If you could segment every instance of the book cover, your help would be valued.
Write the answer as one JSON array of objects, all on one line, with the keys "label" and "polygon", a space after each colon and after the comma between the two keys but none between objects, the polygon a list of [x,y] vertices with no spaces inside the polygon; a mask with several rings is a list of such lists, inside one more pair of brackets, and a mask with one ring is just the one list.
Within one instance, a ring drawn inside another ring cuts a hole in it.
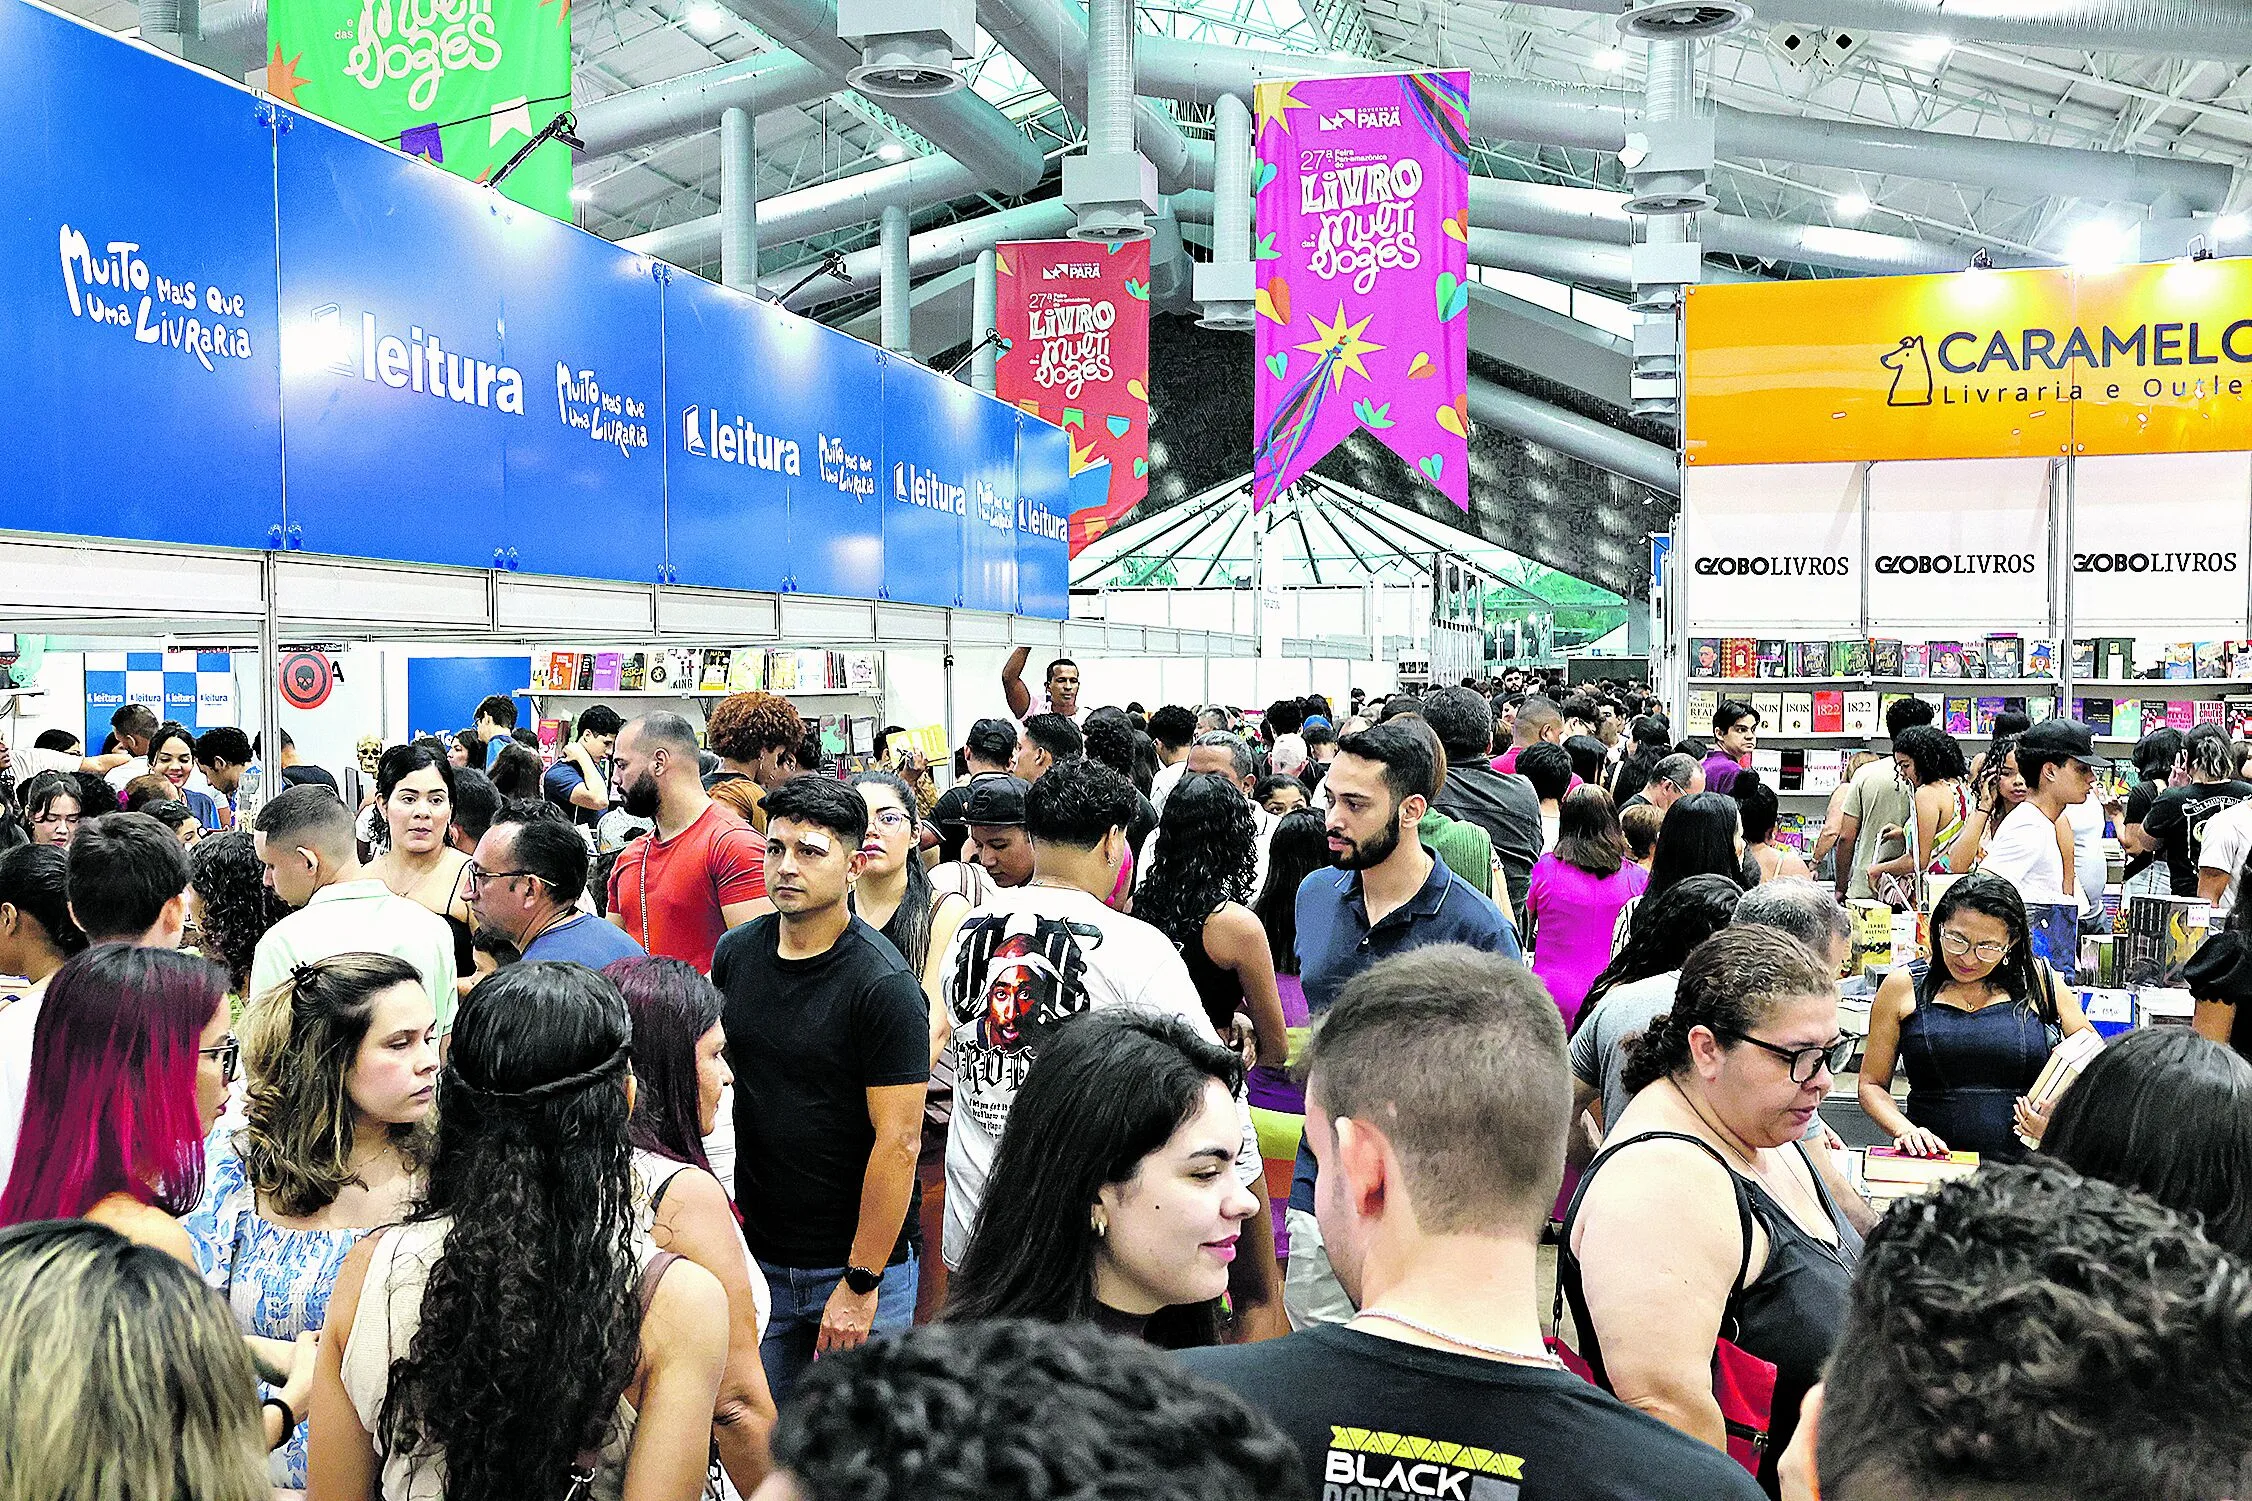
[{"label": "book cover", "polygon": [[2186,730],[2192,728],[2196,722],[2194,702],[2189,700],[2168,700],[2165,704],[2165,724],[2171,728]]},{"label": "book cover", "polygon": [[1781,753],[1779,749],[1770,747],[1757,747],[1753,752],[1750,770],[1756,773],[1770,790],[1778,786],[1781,772]]},{"label": "book cover", "polygon": [[1754,676],[1756,644],[1752,638],[1724,638],[1722,650],[1722,676],[1731,679],[1744,679]]},{"label": "book cover", "polygon": [[1903,672],[1903,643],[1895,638],[1872,638],[1869,643],[1869,669],[1873,675],[1883,677],[1899,677]]},{"label": "book cover", "polygon": [[1967,640],[1961,643],[1962,676],[1967,679],[1983,678],[1990,675],[1987,665],[1984,641]]},{"label": "book cover", "polygon": [[2239,682],[2252,681],[2252,642],[2231,642],[2229,677]]},{"label": "book cover", "polygon": [[1939,640],[1928,643],[1929,661],[1929,675],[1934,678],[1961,678],[1964,674],[1962,643],[1950,640]]},{"label": "book cover", "polygon": [[1960,736],[1973,733],[1973,698],[1950,696],[1945,701],[1944,721],[1946,732]]},{"label": "book cover", "polygon": [[765,652],[758,649],[740,649],[732,653],[729,668],[727,687],[731,693],[759,691],[764,687]]},{"label": "book cover", "polygon": [[875,752],[876,719],[872,716],[852,716],[848,723],[848,742],[851,755],[873,756]]},{"label": "book cover", "polygon": [[1755,676],[1763,678],[1780,678],[1788,675],[1788,667],[1786,643],[1780,639],[1761,639],[1756,642],[1754,664]]},{"label": "book cover", "polygon": [[2225,701],[2226,721],[2233,738],[2247,738],[2247,727],[2252,725],[2252,698],[2231,698]]},{"label": "book cover", "polygon": [[819,720],[819,733],[821,750],[825,756],[832,756],[846,753],[849,745],[848,718],[842,715],[822,715]]},{"label": "book cover", "polygon": [[552,680],[550,674],[551,652],[535,650],[530,656],[530,690],[536,693],[550,691]]},{"label": "book cover", "polygon": [[1806,735],[1812,731],[1812,692],[1793,692],[1783,694],[1779,732],[1786,735]]},{"label": "book cover", "polygon": [[1812,695],[1813,703],[1813,732],[1817,734],[1838,733],[1843,729],[1844,697],[1842,690],[1816,690]]},{"label": "book cover", "polygon": [[2194,644],[2194,676],[2198,679],[2222,679],[2228,675],[2228,643],[2224,641],[2199,641]]},{"label": "book cover", "polygon": [[1847,733],[1867,736],[1878,733],[1880,722],[1878,715],[1878,693],[1872,691],[1847,691],[1844,695],[1842,728]]},{"label": "book cover", "polygon": [[1689,643],[1689,675],[1696,678],[1712,678],[1720,676],[1722,667],[1720,638],[1704,637],[1692,637]]},{"label": "book cover", "polygon": [[649,653],[645,651],[634,651],[622,654],[619,688],[622,692],[644,692],[647,685],[647,668]]},{"label": "book cover", "polygon": [[1803,791],[1823,793],[1834,791],[1843,782],[1844,754],[1835,749],[1808,749],[1804,753]]},{"label": "book cover", "polygon": [[2183,968],[2203,942],[2212,923],[2212,905],[2194,897],[2135,895],[2126,901],[2126,950],[2124,982],[2133,986],[2178,986]]},{"label": "book cover", "polygon": [[703,650],[697,688],[700,692],[723,691],[727,688],[727,680],[731,665],[731,650],[723,648],[712,648]]},{"label": "book cover", "polygon": [[1798,790],[1804,788],[1807,769],[1807,751],[1801,747],[1788,747],[1781,751],[1777,786],[1781,790]]},{"label": "book cover", "polygon": [[577,665],[577,692],[592,692],[596,658],[596,653],[586,652],[579,655]]},{"label": "book cover", "polygon": [[1719,701],[1719,692],[1714,689],[1691,689],[1688,695],[1688,719],[1691,724],[1710,726]]},{"label": "book cover", "polygon": [[796,673],[800,692],[825,692],[836,685],[831,681],[831,654],[821,649],[801,649],[796,654]]},{"label": "book cover", "polygon": [[776,648],[767,651],[766,677],[769,691],[780,694],[785,694],[798,691],[799,687],[796,671],[796,654],[792,651]]},{"label": "book cover", "polygon": [[2025,711],[2034,723],[2038,723],[2059,717],[2061,705],[2057,696],[2052,694],[2027,699]]},{"label": "book cover", "polygon": [[845,653],[845,685],[849,691],[871,693],[879,691],[881,655],[874,651],[854,651]]},{"label": "book cover", "polygon": [[2196,644],[2191,642],[2175,642],[2166,644],[2163,653],[2163,679],[2169,681],[2189,680],[2194,677],[2196,665]]},{"label": "book cover", "polygon": [[2005,701],[2000,695],[1984,695],[1976,697],[1973,704],[1972,734],[1986,736],[1992,735],[1995,716],[2003,711]]},{"label": "book cover", "polygon": [[1801,679],[1820,678],[1829,675],[1829,650],[1827,642],[1795,640],[1790,643],[1792,676]]},{"label": "book cover", "polygon": [[1929,643],[1907,643],[1902,646],[1900,675],[1907,678],[1922,678],[1928,675]]},{"label": "book cover", "polygon": [[1866,1150],[1864,1165],[1864,1181],[1871,1185],[1897,1185],[1912,1193],[1975,1174],[1981,1161],[1977,1153],[1954,1151],[1942,1157],[1924,1157],[1908,1154],[1891,1147],[1873,1147]]},{"label": "book cover", "polygon": [[538,721],[536,733],[539,741],[539,752],[544,766],[552,766],[558,757],[568,734],[569,721],[558,718],[543,718]]},{"label": "book cover", "polygon": [[598,692],[614,692],[620,690],[622,674],[622,653],[614,651],[596,653],[592,681],[592,690]]},{"label": "book cover", "polygon": [[1832,643],[1832,669],[1839,676],[1860,677],[1869,675],[1871,659],[1869,642],[1861,637]]},{"label": "book cover", "polygon": [[2139,700],[2121,698],[2114,700],[2112,714],[2112,737],[2131,740],[2139,739],[2144,730],[2143,708]]},{"label": "book cover", "polygon": [[657,648],[649,652],[645,672],[645,691],[664,692],[674,691],[676,687],[674,657],[672,649]]},{"label": "book cover", "polygon": [[2097,676],[2109,678],[2130,679],[2136,676],[2134,661],[2134,642],[2132,637],[2098,637],[2098,653]]},{"label": "book cover", "polygon": [[566,693],[575,691],[578,675],[578,653],[566,651],[554,651],[549,654],[547,677],[549,690]]},{"label": "book cover", "polygon": [[2003,711],[2026,715],[2030,722],[2040,722],[2032,718],[2033,706],[2041,701],[2053,702],[2053,700],[2035,700],[2023,695],[2002,695],[2001,702]]},{"label": "book cover", "polygon": [[2223,726],[2226,722],[2225,706],[2220,700],[2194,700],[2193,710],[2195,722],[2200,724],[2209,723]]},{"label": "book cover", "polygon": [[2055,678],[2056,658],[2055,642],[2043,640],[2031,643],[2027,649],[2024,676],[2035,679],[2051,679]]},{"label": "book cover", "polygon": [[[2067,1036],[2052,1050],[2047,1062],[2026,1095],[2027,1102],[2037,1110],[2052,1111],[2055,1103],[2072,1085],[2104,1045],[2101,1035],[2091,1028]],[[2019,1139],[2029,1148],[2038,1148],[2038,1141],[2019,1132]]]},{"label": "book cover", "polygon": [[2090,698],[2085,700],[2075,700],[2074,718],[2087,725],[2093,736],[2110,736],[2113,732],[2114,719],[2113,700],[2106,698]]},{"label": "book cover", "polygon": [[2012,678],[2024,675],[2024,642],[2016,633],[1988,633],[1985,646],[1986,676],[1990,678]]},{"label": "book cover", "polygon": [[2071,641],[2071,670],[2075,680],[2086,680],[2100,676],[2098,669],[2098,640],[2094,638],[2078,638]]},{"label": "book cover", "polygon": [[1759,718],[1761,730],[1773,731],[1781,719],[1781,694],[1777,692],[1760,692],[1749,694],[1748,699]]}]

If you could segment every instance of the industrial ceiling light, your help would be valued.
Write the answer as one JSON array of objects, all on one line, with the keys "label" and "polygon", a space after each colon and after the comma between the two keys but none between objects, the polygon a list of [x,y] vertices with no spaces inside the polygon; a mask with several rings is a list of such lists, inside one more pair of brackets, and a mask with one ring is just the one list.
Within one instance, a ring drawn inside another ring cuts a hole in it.
[{"label": "industrial ceiling light", "polygon": [[1618,23],[1623,34],[1651,40],[1695,40],[1717,35],[1739,27],[1751,18],[1752,8],[1741,0],[1643,0],[1630,6]]},{"label": "industrial ceiling light", "polygon": [[693,36],[704,42],[716,41],[730,29],[733,18],[724,7],[710,0],[697,0],[686,8],[682,22]]},{"label": "industrial ceiling light", "polygon": [[887,140],[876,146],[875,155],[881,160],[888,163],[895,163],[904,159],[907,154],[906,148],[899,142],[892,140]]},{"label": "industrial ceiling light", "polygon": [[863,63],[847,73],[847,80],[862,93],[885,97],[928,98],[965,88],[968,79],[959,64],[973,55],[976,25],[975,0],[838,0],[838,31],[841,39],[862,49]]},{"label": "industrial ceiling light", "polygon": [[1592,66],[1601,71],[1614,72],[1623,68],[1626,62],[1626,54],[1618,48],[1607,48],[1595,54],[1592,60]]},{"label": "industrial ceiling light", "polygon": [[1833,212],[1839,219],[1849,222],[1858,221],[1870,211],[1873,204],[1866,194],[1857,190],[1852,190],[1838,196],[1833,202]]},{"label": "industrial ceiling light", "polygon": [[2067,261],[2074,266],[2095,268],[2116,265],[2128,258],[2128,235],[2119,225],[2102,221],[2091,221],[2078,227],[2068,239],[2065,252]]}]

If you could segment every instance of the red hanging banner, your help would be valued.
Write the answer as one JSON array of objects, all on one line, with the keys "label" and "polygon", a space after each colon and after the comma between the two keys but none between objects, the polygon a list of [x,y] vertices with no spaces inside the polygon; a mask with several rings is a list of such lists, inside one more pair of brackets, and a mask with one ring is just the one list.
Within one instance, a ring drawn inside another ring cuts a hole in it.
[{"label": "red hanging banner", "polygon": [[1110,486],[1100,503],[1072,512],[1068,544],[1073,557],[1131,511],[1148,491],[1149,246],[1147,241],[1113,245],[1065,240],[1003,243],[997,248],[999,351],[996,393],[1006,402],[1068,430],[1072,475],[1105,461],[1110,464]]}]

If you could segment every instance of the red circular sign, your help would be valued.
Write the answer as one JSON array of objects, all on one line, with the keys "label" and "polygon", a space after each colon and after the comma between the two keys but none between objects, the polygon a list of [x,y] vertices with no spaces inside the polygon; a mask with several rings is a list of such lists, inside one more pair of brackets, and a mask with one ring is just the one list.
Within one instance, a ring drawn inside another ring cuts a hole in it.
[{"label": "red circular sign", "polygon": [[334,684],[334,672],[331,664],[323,653],[309,651],[288,653],[280,660],[279,682],[282,699],[291,707],[303,710],[319,708],[330,695]]}]

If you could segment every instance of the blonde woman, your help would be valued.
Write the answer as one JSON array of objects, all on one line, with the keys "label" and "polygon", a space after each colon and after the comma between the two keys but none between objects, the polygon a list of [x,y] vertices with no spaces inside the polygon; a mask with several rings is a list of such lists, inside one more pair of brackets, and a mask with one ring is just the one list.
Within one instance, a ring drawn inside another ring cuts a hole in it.
[{"label": "blonde woman", "polygon": [[86,1221],[43,1221],[0,1231],[0,1468],[0,1501],[49,1501],[62,1497],[102,1497],[109,1501],[266,1501],[270,1491],[255,1379],[244,1344],[190,1270],[163,1252]]},{"label": "blonde woman", "polygon": [[[183,1222],[206,1280],[229,1303],[244,1334],[284,1343],[323,1328],[331,1290],[347,1253],[370,1230],[402,1219],[430,1150],[438,1061],[433,1007],[416,969],[392,955],[349,953],[300,966],[287,983],[257,998],[240,1023],[248,1078],[246,1121],[238,1132],[213,1138],[203,1199]],[[306,1430],[299,1422],[274,1461],[273,1484],[297,1490],[306,1486]]]}]

